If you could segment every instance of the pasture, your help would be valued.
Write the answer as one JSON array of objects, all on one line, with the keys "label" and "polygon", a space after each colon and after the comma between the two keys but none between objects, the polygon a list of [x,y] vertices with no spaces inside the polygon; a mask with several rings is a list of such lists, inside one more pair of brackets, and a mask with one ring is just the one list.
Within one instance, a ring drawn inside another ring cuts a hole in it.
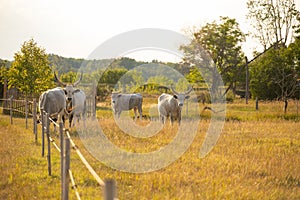
[{"label": "pasture", "polygon": [[[226,121],[221,135],[215,147],[205,158],[199,159],[198,154],[210,122],[210,111],[203,111],[196,135],[190,147],[180,158],[170,165],[157,171],[146,173],[135,173],[121,172],[104,165],[88,152],[74,127],[71,131],[74,141],[101,178],[114,178],[117,183],[117,195],[119,199],[300,199],[300,119],[296,103],[290,102],[287,115],[283,114],[281,102],[260,102],[259,111],[255,111],[255,102],[251,101],[247,105],[242,101],[238,101],[227,104],[226,115]],[[14,124],[10,125],[8,116],[0,115],[0,170],[0,199],[60,199],[60,191],[59,153],[53,147],[53,172],[51,177],[47,175],[47,164],[46,157],[40,157],[40,136],[38,144],[34,143],[34,136],[30,129],[26,130],[24,120],[20,118],[14,119]],[[109,101],[97,104],[97,118],[101,127],[109,140],[121,148],[133,152],[150,152],[156,150],[172,141],[178,129],[177,123],[170,127],[169,121],[159,133],[149,138],[136,138],[122,132],[113,120]],[[80,162],[76,154],[71,151],[71,168],[82,199],[102,199],[102,189]],[[151,110],[151,105],[156,99],[144,99],[144,114],[148,115]],[[149,119],[135,122],[144,127],[149,123]],[[75,194],[70,189],[70,199],[75,199]],[[204,107],[200,104],[200,110]]]}]

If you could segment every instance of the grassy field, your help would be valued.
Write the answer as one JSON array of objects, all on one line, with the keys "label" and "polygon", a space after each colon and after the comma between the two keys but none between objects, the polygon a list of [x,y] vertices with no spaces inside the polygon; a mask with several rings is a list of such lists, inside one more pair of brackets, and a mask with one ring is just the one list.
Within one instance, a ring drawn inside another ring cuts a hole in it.
[{"label": "grassy field", "polygon": [[[131,173],[118,171],[103,164],[86,150],[75,129],[71,129],[74,141],[101,178],[114,178],[117,182],[117,195],[119,199],[300,199],[300,117],[298,117],[296,103],[290,102],[288,113],[284,115],[282,109],[282,104],[277,102],[260,102],[259,111],[255,110],[254,102],[250,101],[248,105],[238,102],[227,104],[226,121],[221,135],[216,146],[205,158],[199,159],[199,151],[210,123],[210,111],[201,112],[201,120],[198,127],[197,134],[188,150],[177,161],[162,169],[148,173]],[[25,119],[14,119],[14,124],[10,126],[8,117],[0,114],[0,199],[60,199],[60,188],[59,153],[52,147],[53,176],[47,176],[47,164],[46,157],[41,157],[41,149],[40,138],[36,145],[31,129],[25,130]],[[172,141],[178,129],[177,125],[172,126],[168,124],[157,134],[149,138],[136,138],[122,132],[112,118],[109,102],[98,104],[97,114],[99,124],[109,140],[121,148],[133,152],[150,152],[156,150]],[[102,199],[103,188],[101,188],[81,163],[76,153],[71,151],[71,167],[82,199]],[[148,115],[151,104],[156,102],[153,98],[145,101],[144,106],[145,114]],[[147,119],[137,124],[145,126],[151,122]],[[75,193],[70,189],[70,199],[75,199]],[[53,137],[58,139],[56,135],[52,133]]]}]

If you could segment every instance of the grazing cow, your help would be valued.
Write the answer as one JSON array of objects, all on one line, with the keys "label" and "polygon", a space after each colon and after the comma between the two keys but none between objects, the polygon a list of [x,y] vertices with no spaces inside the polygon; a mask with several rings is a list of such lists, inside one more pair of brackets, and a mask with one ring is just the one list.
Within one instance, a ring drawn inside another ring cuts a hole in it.
[{"label": "grazing cow", "polygon": [[44,92],[40,95],[39,100],[39,110],[41,111],[43,110],[48,113],[51,118],[55,121],[57,118],[59,123],[60,122],[61,122],[64,115],[67,115],[66,106],[65,94],[63,90],[63,89],[58,87],[58,88],[51,89]]},{"label": "grazing cow", "polygon": [[[74,114],[76,118],[77,118],[78,123],[81,115],[82,115],[83,119],[85,119],[86,103],[86,97],[85,93],[81,90],[79,89],[75,89],[75,87],[79,84],[82,79],[82,72],[80,78],[80,79],[75,82],[76,83],[70,84],[64,83],[57,77],[55,73],[54,72],[55,81],[60,85],[64,87],[65,98],[67,105],[67,110],[70,111],[69,126],[71,127]],[[73,122],[73,125],[75,125],[75,119]]]},{"label": "grazing cow", "polygon": [[[77,90],[73,95],[71,102],[69,102],[67,106],[67,110],[70,111],[69,114],[69,126],[75,126],[76,120],[79,124],[79,120],[81,119],[82,116],[84,122],[85,122],[86,112],[86,97],[85,93],[81,90]],[[75,117],[74,121],[73,119]],[[73,125],[72,122],[72,120],[73,121]]]},{"label": "grazing cow", "polygon": [[117,93],[113,92],[111,96],[111,103],[114,114],[118,118],[119,118],[122,111],[134,109],[135,119],[136,121],[137,117],[137,109],[139,113],[139,118],[142,119],[142,103],[143,99],[142,95],[138,93],[134,94],[125,94]]},{"label": "grazing cow", "polygon": [[159,117],[162,123],[165,124],[167,118],[170,117],[171,123],[172,125],[174,121],[174,120],[178,120],[178,124],[180,125],[181,119],[181,110],[183,106],[184,100],[189,98],[189,96],[188,94],[192,91],[192,87],[189,88],[189,90],[183,93],[179,93],[175,91],[173,87],[171,85],[171,89],[173,93],[173,95],[162,93],[158,98],[158,107]]}]

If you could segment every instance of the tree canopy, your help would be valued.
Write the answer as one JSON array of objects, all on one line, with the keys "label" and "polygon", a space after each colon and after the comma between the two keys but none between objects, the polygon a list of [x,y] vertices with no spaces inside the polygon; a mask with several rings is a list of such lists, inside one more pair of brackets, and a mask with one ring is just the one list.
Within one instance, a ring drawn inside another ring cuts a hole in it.
[{"label": "tree canopy", "polygon": [[[184,52],[184,62],[186,62],[193,66],[201,67],[203,69],[202,73],[206,71],[209,73],[220,73],[225,84],[227,84],[231,87],[233,82],[237,81],[238,74],[242,70],[240,69],[244,54],[242,53],[241,44],[245,39],[245,35],[239,28],[239,24],[233,19],[226,17],[220,17],[220,21],[213,21],[212,23],[208,23],[193,33],[193,37],[191,43],[185,46],[180,47]],[[213,69],[214,67],[210,62],[208,57],[211,57],[216,66],[217,70]],[[216,80],[212,80],[212,88],[214,88],[214,84]],[[213,74],[212,77],[216,77]],[[194,71],[191,72],[195,73]]]},{"label": "tree canopy", "polygon": [[7,74],[8,78],[8,87],[14,87],[18,89],[27,96],[27,95],[32,94],[38,94],[43,91],[49,88],[54,86],[53,83],[53,77],[51,68],[49,64],[48,57],[46,53],[44,48],[39,47],[36,42],[32,39],[28,40],[30,41],[25,41],[21,47],[19,52],[15,53],[14,57],[14,61],[9,69]]}]

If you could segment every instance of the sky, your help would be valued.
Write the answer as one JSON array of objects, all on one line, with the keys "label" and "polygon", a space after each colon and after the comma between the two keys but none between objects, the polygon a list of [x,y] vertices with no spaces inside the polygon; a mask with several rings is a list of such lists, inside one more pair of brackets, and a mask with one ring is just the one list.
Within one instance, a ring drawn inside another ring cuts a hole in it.
[{"label": "sky", "polygon": [[[220,16],[227,16],[231,18],[235,18],[240,25],[240,29],[246,34],[250,29],[250,25],[246,18],[247,10],[246,4],[247,0],[186,0],[182,1],[170,0],[153,0],[149,1],[135,0],[86,0],[82,1],[72,0],[0,0],[0,58],[3,59],[13,60],[14,54],[20,50],[22,44],[32,38],[37,42],[38,46],[45,48],[46,52],[55,54],[66,57],[81,58],[86,58],[100,45],[104,42],[117,35],[129,31],[142,28],[158,28],[171,30],[182,34],[186,34],[186,30],[191,30],[192,27],[200,27],[214,20],[218,20]],[[143,50],[129,54],[124,56],[132,57],[141,60],[147,61],[155,59],[165,61],[172,61],[177,59],[172,55],[166,55],[169,53],[156,51]],[[260,46],[253,39],[248,38],[242,47],[247,56],[251,57],[252,52]],[[300,10],[300,1],[295,1],[297,9]]]}]

